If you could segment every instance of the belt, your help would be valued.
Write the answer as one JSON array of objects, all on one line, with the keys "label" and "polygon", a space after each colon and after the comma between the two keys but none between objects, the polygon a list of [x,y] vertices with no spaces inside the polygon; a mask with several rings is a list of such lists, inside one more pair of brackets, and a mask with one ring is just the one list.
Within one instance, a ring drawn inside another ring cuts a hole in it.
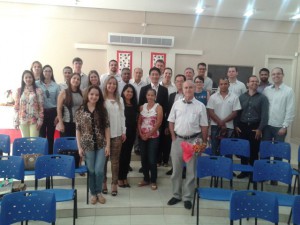
[{"label": "belt", "polygon": [[200,133],[198,133],[188,136],[181,136],[177,134],[175,135],[178,137],[185,140],[191,139],[196,137],[200,135]]}]

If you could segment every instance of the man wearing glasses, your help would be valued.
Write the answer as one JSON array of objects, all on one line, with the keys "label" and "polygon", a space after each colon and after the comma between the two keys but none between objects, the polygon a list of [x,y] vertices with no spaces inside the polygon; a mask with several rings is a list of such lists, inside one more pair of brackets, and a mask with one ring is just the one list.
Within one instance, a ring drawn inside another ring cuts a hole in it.
[{"label": "man wearing glasses", "polygon": [[206,75],[206,71],[207,67],[205,63],[203,62],[199,63],[198,63],[197,67],[198,75],[199,76],[203,78],[204,80],[204,85],[203,89],[206,91],[209,91],[211,93],[213,85],[213,83],[212,79],[207,76]]}]

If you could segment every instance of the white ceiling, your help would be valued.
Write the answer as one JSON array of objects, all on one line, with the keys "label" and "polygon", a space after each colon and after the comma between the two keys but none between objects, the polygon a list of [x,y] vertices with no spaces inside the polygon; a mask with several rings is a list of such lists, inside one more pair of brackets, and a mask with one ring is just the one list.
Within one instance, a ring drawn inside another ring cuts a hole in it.
[{"label": "white ceiling", "polygon": [[246,10],[252,7],[255,9],[255,14],[250,18],[257,19],[276,20],[289,21],[292,16],[300,10],[300,0],[198,0],[124,0],[9,0],[11,1],[4,0],[0,0],[0,2],[14,2],[33,3],[51,5],[60,5],[67,6],[88,7],[95,8],[114,9],[127,10],[151,12],[177,13],[188,14],[195,14],[195,9],[197,6],[201,6],[205,8],[203,15],[222,17],[229,17],[242,18]]}]

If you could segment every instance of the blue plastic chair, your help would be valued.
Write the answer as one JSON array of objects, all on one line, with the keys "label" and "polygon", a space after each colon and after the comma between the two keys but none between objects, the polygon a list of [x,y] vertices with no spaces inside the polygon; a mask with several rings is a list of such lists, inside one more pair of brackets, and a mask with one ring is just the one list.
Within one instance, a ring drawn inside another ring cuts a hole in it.
[{"label": "blue plastic chair", "polygon": [[265,220],[273,223],[278,225],[279,219],[279,209],[277,197],[273,195],[265,192],[254,191],[250,191],[237,191],[232,194],[230,202],[230,224],[233,225],[235,220],[240,220],[240,224],[242,224],[242,218],[255,218],[255,224],[257,224],[257,218]]},{"label": "blue plastic chair", "polygon": [[[74,157],[66,155],[46,155],[38,157],[35,166],[36,171],[35,176],[35,189],[38,190],[38,180],[46,177],[46,192],[55,193],[56,202],[73,201],[73,225],[75,225],[75,220],[77,217],[77,191],[75,188],[75,162]],[[65,177],[71,179],[72,183],[71,186],[73,187],[70,189],[63,189],[53,188],[53,183],[54,182],[50,183],[50,178],[56,176]]]},{"label": "blue plastic chair", "polygon": [[[240,156],[248,158],[250,157],[250,144],[248,140],[233,138],[225,138],[221,140],[220,147],[220,154],[223,156],[229,156],[231,157],[233,155]],[[236,164],[234,162],[233,167],[233,171],[237,171],[244,172],[252,173],[253,171],[253,167],[250,165],[248,165]]]},{"label": "blue plastic chair", "polygon": [[1,134],[0,135],[0,155],[2,155],[2,153],[8,153],[6,154],[10,155],[10,137],[9,135]]},{"label": "blue plastic chair", "polygon": [[[13,150],[12,155],[17,156],[21,156],[27,154],[38,154],[47,155],[48,153],[48,141],[46,138],[36,137],[26,137],[24,138],[18,138],[14,140],[13,145]],[[34,175],[36,171],[32,170],[25,170],[25,175]]]},{"label": "blue plastic chair", "polygon": [[296,196],[292,207],[292,221],[294,225],[300,225],[300,212],[299,214],[300,210],[300,196]]},{"label": "blue plastic chair", "polygon": [[[55,139],[54,144],[53,150],[53,154],[60,154],[59,152],[62,150],[71,150],[78,151],[77,140],[76,142],[76,137],[63,137]],[[87,167],[84,165],[80,165],[79,168],[75,168],[75,173],[79,174],[86,173],[87,173],[87,192],[86,201],[88,205],[89,203],[89,175]]]},{"label": "blue plastic chair", "polygon": [[[197,162],[197,186],[195,189],[193,202],[192,215],[194,214],[195,200],[197,196],[197,208],[196,206],[197,214],[197,225],[199,224],[199,198],[210,200],[221,201],[229,201],[231,197],[232,191],[233,193],[232,187],[233,169],[232,171],[233,166],[232,159],[224,157],[218,156],[201,156],[203,157],[198,157]],[[200,187],[200,179],[207,177],[214,177],[214,187]],[[230,180],[230,189],[223,189],[223,178]],[[218,188],[219,184],[221,188]]]},{"label": "blue plastic chair", "polygon": [[297,185],[297,194],[300,195],[300,187],[299,182],[300,166],[300,145],[298,148],[298,164],[297,169],[293,168],[293,175],[295,175],[296,176],[293,190],[293,194],[295,194],[296,187]]},{"label": "blue plastic chair", "polygon": [[0,178],[8,179],[11,178],[23,181],[24,179],[24,164],[23,159],[19,156],[0,156]]},{"label": "blue plastic chair", "polygon": [[277,158],[284,159],[290,162],[291,156],[291,147],[289,143],[283,142],[264,141],[261,141],[260,146],[260,159],[264,159]]},{"label": "blue plastic chair", "polygon": [[[261,184],[261,191],[263,191],[263,182],[271,180],[281,182],[286,184],[290,186],[292,182],[292,169],[291,165],[287,162],[274,160],[257,160],[254,162],[253,181],[254,182],[260,182]],[[283,206],[292,207],[294,200],[295,196],[290,194],[290,188],[287,194],[272,192],[268,192],[271,193],[277,197],[279,206]],[[291,215],[290,213],[289,222],[290,220]]]},{"label": "blue plastic chair", "polygon": [[49,193],[40,191],[28,191],[24,192],[17,192],[5,195],[2,201],[1,208],[0,225],[9,225],[13,223],[26,221],[26,225],[28,220],[43,221],[54,225],[56,220],[56,207],[55,196],[53,193]]}]

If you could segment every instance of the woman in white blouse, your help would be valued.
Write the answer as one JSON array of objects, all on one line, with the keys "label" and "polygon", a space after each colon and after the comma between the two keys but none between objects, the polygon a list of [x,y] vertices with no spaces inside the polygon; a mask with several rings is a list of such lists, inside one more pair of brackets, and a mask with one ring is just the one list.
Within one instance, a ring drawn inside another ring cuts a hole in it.
[{"label": "woman in white blouse", "polygon": [[[117,189],[118,178],[119,166],[119,160],[122,144],[126,139],[126,132],[124,110],[124,105],[123,101],[120,97],[118,91],[118,82],[116,78],[111,75],[104,84],[104,89],[103,93],[105,101],[105,106],[108,112],[110,124],[110,131],[111,141],[110,139],[111,146],[110,150],[111,168],[112,174],[111,195],[116,196],[118,192]],[[103,187],[102,190],[103,193],[106,194],[108,193],[106,180],[107,182],[107,166],[108,158],[107,158],[105,166]]]}]

